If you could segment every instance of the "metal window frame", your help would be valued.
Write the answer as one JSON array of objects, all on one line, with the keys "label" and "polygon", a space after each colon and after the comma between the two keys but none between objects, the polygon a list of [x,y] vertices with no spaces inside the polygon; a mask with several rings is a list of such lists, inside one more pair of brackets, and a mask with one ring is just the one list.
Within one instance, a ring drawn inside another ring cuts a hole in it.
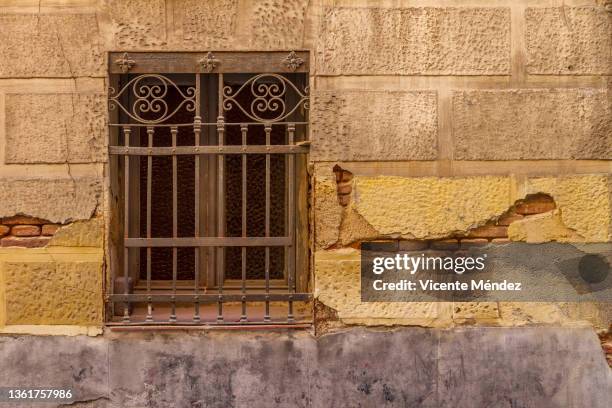
[{"label": "metal window frame", "polygon": [[[115,245],[111,252],[110,273],[106,298],[111,319],[107,319],[107,325],[156,324],[235,324],[224,319],[224,303],[237,302],[241,307],[240,324],[294,324],[294,302],[312,300],[308,288],[308,228],[307,199],[308,185],[306,168],[308,148],[307,135],[307,114],[299,121],[298,110],[307,111],[309,102],[308,87],[309,55],[307,51],[289,52],[213,52],[109,52],[110,179],[114,227]],[[172,237],[151,238],[151,203],[152,161],[154,156],[172,156]],[[246,235],[246,220],[247,156],[254,154],[265,155],[265,237],[250,237]],[[177,158],[182,155],[193,155],[195,163],[195,233],[193,237],[177,237]],[[224,160],[227,155],[240,155],[242,164],[242,237],[225,237],[224,188]],[[285,155],[286,187],[286,236],[276,237],[270,235],[270,162],[272,153]],[[152,281],[151,250],[158,247],[172,248],[172,281]],[[265,247],[265,278],[261,281],[246,279],[246,247]],[[140,159],[147,162],[146,215],[129,207],[139,192],[133,187],[135,170]],[[192,247],[195,252],[195,275],[193,281],[177,281],[177,252],[179,247]],[[224,247],[241,247],[242,280],[225,280]],[[273,245],[285,247],[285,280],[270,279],[270,249]],[[134,290],[135,251],[147,250],[146,284],[138,294]],[[206,270],[215,272],[205,280],[215,279],[214,293],[202,291],[201,258],[203,249],[211,251]],[[203,206],[214,208],[216,227],[215,236],[201,236]],[[264,110],[244,107],[234,98],[245,89],[255,92],[255,84],[261,93],[253,93]],[[161,105],[166,87],[174,87],[180,94],[182,100],[173,112]],[[262,125],[265,133],[266,145],[247,145],[248,128]],[[169,127],[172,141],[171,147],[154,147],[155,128]],[[225,146],[224,137],[227,126],[239,126],[242,137],[242,145]],[[177,135],[180,128],[189,126],[193,129],[196,143],[192,146],[177,146]],[[224,74],[249,74],[249,79],[235,92],[225,85]],[[246,306],[251,302],[264,302],[265,311],[262,321],[250,320]],[[168,76],[178,74],[194,75],[194,86],[182,91]],[[224,113],[231,108],[240,110],[252,121],[243,123],[226,123]],[[178,321],[176,310],[178,303],[193,303],[193,317],[188,321]],[[168,321],[156,320],[153,315],[154,303],[170,304],[171,312]],[[287,303],[286,318],[273,321],[270,312],[270,302]],[[171,119],[181,106],[194,113],[192,123],[172,123]],[[285,128],[287,144],[272,145],[270,139],[273,125]],[[217,315],[214,321],[204,321],[199,314],[202,304],[217,304]],[[144,321],[132,321],[131,308],[135,303],[147,304],[147,313]],[[207,112],[201,112],[203,98],[208,90],[216,92],[218,106],[206,103]],[[216,183],[205,183],[214,200],[203,200],[201,176],[216,178]],[[131,139],[134,132],[145,132],[148,146],[134,146]],[[162,113],[156,119],[145,118],[137,113],[157,109]],[[142,216],[146,216],[146,237],[139,237],[138,228]],[[126,107],[125,94],[133,91],[137,102]],[[123,318],[119,321],[112,319],[119,304],[123,307]],[[283,109],[278,116],[261,116],[261,112],[279,112],[279,99]],[[202,121],[203,113],[209,118],[216,108],[216,121]],[[263,78],[281,87],[282,93],[270,84],[262,84]],[[144,81],[157,81],[157,89]],[[305,82],[294,81],[300,73]],[[120,85],[120,79],[127,76],[127,82]],[[201,143],[214,138],[215,144]],[[125,144],[119,145],[120,135],[124,138]]]}]

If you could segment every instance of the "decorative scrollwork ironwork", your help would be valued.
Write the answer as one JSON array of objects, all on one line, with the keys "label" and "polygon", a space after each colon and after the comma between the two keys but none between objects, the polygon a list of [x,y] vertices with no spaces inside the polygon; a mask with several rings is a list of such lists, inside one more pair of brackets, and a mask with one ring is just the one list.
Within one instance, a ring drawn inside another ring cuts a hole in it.
[{"label": "decorative scrollwork ironwork", "polygon": [[[144,74],[131,79],[117,94],[114,88],[111,87],[109,91],[109,109],[112,110],[117,107],[135,121],[146,124],[158,124],[172,117],[184,106],[188,112],[195,112],[196,92],[195,87],[188,87],[184,93],[175,83],[165,76],[158,74]],[[178,93],[182,99],[175,108],[171,111],[165,98],[170,87],[173,87]],[[120,98],[125,94],[131,93],[134,100],[131,106],[125,106],[120,102]],[[152,114],[150,119],[143,117],[142,114]]]},{"label": "decorative scrollwork ironwork", "polygon": [[[224,111],[229,111],[236,105],[246,116],[255,121],[267,123],[279,122],[285,119],[295,112],[301,106],[308,110],[309,104],[308,87],[304,88],[303,92],[298,89],[293,83],[282,75],[271,73],[264,73],[250,78],[232,94],[232,86],[224,86],[222,94],[223,100],[222,104]],[[244,89],[250,89],[251,95],[253,99],[249,107],[244,107],[238,102],[237,97]],[[288,89],[292,89],[296,97],[296,102],[294,106],[287,106],[287,102],[285,99]]]}]

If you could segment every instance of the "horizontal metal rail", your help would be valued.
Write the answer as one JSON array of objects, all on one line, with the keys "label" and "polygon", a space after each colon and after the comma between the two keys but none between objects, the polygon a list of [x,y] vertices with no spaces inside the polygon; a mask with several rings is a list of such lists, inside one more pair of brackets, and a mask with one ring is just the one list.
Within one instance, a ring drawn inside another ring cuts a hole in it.
[{"label": "horizontal metal rail", "polygon": [[312,299],[312,295],[307,293],[259,293],[229,294],[225,293],[221,294],[216,293],[212,294],[169,294],[159,294],[153,293],[151,294],[114,294],[108,296],[109,300],[115,302],[148,302],[148,301],[169,303],[174,301],[178,302],[191,303],[197,302],[205,304],[209,303],[212,304],[220,301],[227,302],[239,302],[243,301],[252,302],[277,301],[308,301]]},{"label": "horizontal metal rail", "polygon": [[290,237],[184,237],[180,238],[125,238],[125,247],[145,248],[162,247],[166,247],[170,248],[175,247],[239,247],[243,246],[247,247],[286,246],[291,243]]},{"label": "horizontal metal rail", "polygon": [[309,150],[308,146],[290,145],[250,145],[246,146],[236,145],[226,145],[224,146],[187,146],[165,147],[134,147],[110,146],[109,151],[111,155],[155,156],[187,155],[210,154],[307,154]]}]

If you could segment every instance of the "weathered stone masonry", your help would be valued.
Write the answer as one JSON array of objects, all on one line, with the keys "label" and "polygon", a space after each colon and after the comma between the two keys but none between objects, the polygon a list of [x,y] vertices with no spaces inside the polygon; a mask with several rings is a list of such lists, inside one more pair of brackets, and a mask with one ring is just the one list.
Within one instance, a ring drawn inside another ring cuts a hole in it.
[{"label": "weathered stone masonry", "polygon": [[[430,0],[403,1],[337,0],[134,0],[81,0],[26,2],[0,1],[0,333],[99,334],[104,324],[104,288],[109,286],[107,267],[117,260],[109,242],[117,237],[115,203],[109,193],[107,87],[108,51],[309,50],[311,54],[310,93],[310,282],[314,298],[317,335],[332,332],[333,340],[305,340],[308,357],[354,342],[355,326],[442,328],[450,337],[444,341],[448,348],[459,326],[495,326],[508,335],[486,337],[500,350],[515,345],[553,350],[539,364],[558,368],[535,374],[528,362],[514,363],[515,373],[499,368],[500,384],[536,377],[547,391],[570,361],[586,361],[582,351],[596,349],[586,333],[543,344],[541,336],[568,336],[560,326],[586,326],[600,331],[605,351],[609,351],[610,306],[601,304],[461,303],[361,303],[359,291],[359,242],[374,239],[394,240],[400,245],[458,245],[490,242],[612,242],[612,8],[608,0],[498,0],[494,1]],[[584,368],[583,380],[539,400],[525,400],[512,389],[483,388],[482,395],[498,392],[518,406],[605,406],[612,380],[589,367]],[[396,406],[426,402],[427,388],[404,401],[396,385],[355,366],[339,386],[345,402],[365,395],[372,404]],[[140,396],[130,403],[117,394],[117,406],[137,406],[145,401],[172,401],[171,391],[147,399],[141,386],[165,382],[149,361],[145,379],[129,386]],[[457,390],[471,389],[459,359],[437,360],[440,384],[461,384]],[[189,377],[199,362],[185,358],[195,349],[187,344],[183,356],[159,355],[171,367],[185,365],[182,375]],[[209,406],[257,406],[258,400],[234,390]],[[97,356],[109,334],[95,339],[57,337],[53,350],[63,350],[62,342],[97,343],[82,356]],[[387,333],[390,347],[404,348],[409,328]],[[438,388],[438,405],[467,406],[474,401],[457,401]],[[217,377],[207,372],[206,383],[225,387],[232,375],[220,370]],[[235,374],[250,387],[264,383],[237,365]],[[244,353],[252,356],[252,337],[238,332],[231,340],[244,345]],[[297,402],[273,388],[262,391],[277,393],[279,406],[295,406]],[[311,389],[303,406],[326,406]],[[510,359],[491,357],[485,364],[506,368]],[[92,387],[91,398],[106,406],[104,393]],[[285,348],[288,339],[275,337],[270,344]],[[180,391],[193,404],[204,397]],[[468,334],[464,344],[484,346]],[[207,364],[221,367],[227,361],[207,359]],[[512,335],[515,326],[537,326]],[[598,351],[592,363],[601,365],[603,354]],[[317,367],[308,361],[306,372],[313,374]],[[83,358],[67,353],[77,366]],[[9,338],[2,347],[17,347]],[[561,395],[572,395],[573,401],[563,401]],[[423,382],[407,374],[406,381]],[[589,384],[600,384],[596,394]],[[379,358],[373,351],[366,360]]]}]

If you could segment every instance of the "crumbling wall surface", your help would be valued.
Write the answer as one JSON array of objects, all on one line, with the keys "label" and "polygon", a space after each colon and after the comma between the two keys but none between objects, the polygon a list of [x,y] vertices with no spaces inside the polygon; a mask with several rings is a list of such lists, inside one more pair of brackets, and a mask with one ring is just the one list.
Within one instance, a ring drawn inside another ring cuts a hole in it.
[{"label": "crumbling wall surface", "polygon": [[612,396],[612,372],[607,365],[596,335],[590,329],[538,328],[513,329],[469,328],[453,330],[406,328],[386,331],[367,329],[353,329],[316,338],[305,332],[213,332],[158,334],[116,333],[103,337],[52,337],[20,336],[0,338],[0,360],[6,363],[0,373],[0,384],[17,384],[21,387],[38,386],[72,388],[76,396],[75,406],[109,408],[172,407],[301,407],[366,406],[405,407],[409,406],[463,408],[505,406],[518,406],[528,408],[607,407]]},{"label": "crumbling wall surface", "polygon": [[404,250],[459,248],[466,244],[502,244],[510,242],[610,242],[612,222],[611,180],[612,170],[612,6],[609,1],[534,2],[527,0],[484,2],[441,1],[411,2],[322,1],[317,35],[313,43],[315,63],[311,129],[314,195],[313,223],[314,239],[313,268],[315,297],[335,318],[333,328],[346,324],[442,327],[471,324],[510,326],[532,324],[571,324],[587,322],[604,331],[612,322],[610,308],[600,304],[567,305],[544,303],[365,303],[360,300],[360,243],[373,240],[395,241]]},{"label": "crumbling wall surface", "polygon": [[[22,279],[19,287],[7,287],[7,277],[19,271],[30,276],[66,276],[71,286],[79,276],[94,276],[94,282],[68,295],[63,312],[11,317],[0,306],[0,326],[13,320],[12,331],[39,324],[101,326],[102,285],[97,277],[111,261],[104,237],[111,234],[107,144],[108,122],[105,100],[109,86],[107,51],[311,50],[310,104],[312,184],[312,289],[322,303],[342,298],[354,319],[367,324],[435,324],[456,321],[453,304],[369,308],[354,299],[356,280],[347,257],[358,257],[359,242],[376,238],[414,241],[455,239],[457,235],[468,239],[583,242],[611,241],[612,114],[611,79],[612,12],[609,0],[570,0],[566,1],[498,0],[493,2],[453,0],[402,1],[332,0],[103,0],[27,1],[0,0],[0,252],[0,305],[16,293],[25,294],[31,311],[51,283]],[[555,209],[527,217],[504,218],[516,202],[538,193],[552,198]],[[557,321],[559,310],[553,305],[542,310],[535,306],[516,314],[513,306],[505,315],[544,316],[524,321]],[[473,306],[468,314],[489,321],[504,313],[503,305]],[[56,261],[54,250],[78,257],[75,266]],[[338,182],[333,170],[336,166],[346,171]],[[28,218],[27,222],[7,224],[16,216]],[[333,283],[340,276],[350,280],[344,286]],[[81,305],[94,305],[96,310],[81,311]],[[38,265],[20,265],[36,257]],[[79,223],[90,223],[85,232]]]}]

